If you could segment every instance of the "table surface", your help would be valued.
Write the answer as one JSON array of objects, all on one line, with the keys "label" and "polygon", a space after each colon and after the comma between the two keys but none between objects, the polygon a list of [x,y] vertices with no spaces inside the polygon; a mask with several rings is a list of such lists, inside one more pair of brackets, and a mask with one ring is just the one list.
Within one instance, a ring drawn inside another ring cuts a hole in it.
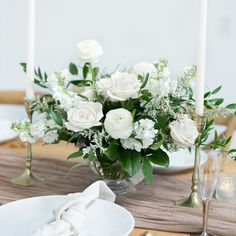
[{"label": "table surface", "polygon": [[[75,150],[74,146],[63,142],[59,144],[55,145],[43,145],[40,142],[33,145],[33,151],[35,155],[46,158],[53,158],[58,159],[65,160],[67,156]],[[26,146],[17,139],[6,143],[0,144],[0,148],[3,149],[9,149],[13,151],[15,153],[21,153],[21,154],[26,152]],[[224,159],[222,167],[224,171],[225,170],[226,170],[230,172],[236,172],[236,163],[228,159]],[[189,236],[189,234],[182,234],[165,232],[148,230],[148,231],[153,233],[153,236],[185,236]],[[192,174],[192,171],[188,171],[180,173],[176,174],[173,174],[173,177],[178,178],[186,179],[190,179]],[[143,232],[147,230],[143,229],[135,229],[130,236],[138,236]]]}]

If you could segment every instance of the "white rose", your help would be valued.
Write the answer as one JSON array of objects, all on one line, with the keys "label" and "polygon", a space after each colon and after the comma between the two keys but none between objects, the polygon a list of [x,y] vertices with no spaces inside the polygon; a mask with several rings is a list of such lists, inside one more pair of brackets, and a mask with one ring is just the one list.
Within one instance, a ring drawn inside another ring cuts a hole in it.
[{"label": "white rose", "polygon": [[117,139],[126,139],[132,134],[133,128],[133,120],[132,115],[128,110],[121,108],[113,110],[109,111],[106,115],[106,118],[104,122],[104,126],[106,131],[112,138]]},{"label": "white rose", "polygon": [[97,61],[99,57],[103,54],[103,50],[101,46],[97,41],[93,40],[89,39],[91,40],[86,40],[82,41],[77,44],[77,54],[80,59],[87,62],[93,62]]},{"label": "white rose", "polygon": [[178,120],[171,122],[169,126],[171,130],[170,134],[172,138],[176,144],[183,148],[186,148],[192,146],[195,142],[196,139],[198,135],[198,131],[195,122],[189,118],[185,115]]},{"label": "white rose", "polygon": [[102,90],[100,91],[103,92],[104,96],[108,97],[111,101],[124,101],[130,98],[134,99],[138,98],[139,90],[140,92],[141,83],[135,75],[126,72],[120,73],[122,72],[117,72],[113,74],[112,74],[111,78],[107,78],[99,80],[97,84],[98,90]]},{"label": "white rose", "polygon": [[133,66],[132,73],[136,75],[137,76],[139,75],[144,76],[148,74],[149,74],[150,79],[151,78],[153,78],[157,77],[157,70],[156,68],[152,63],[148,62],[142,62],[138,63]]},{"label": "white rose", "polygon": [[65,123],[67,129],[77,132],[82,130],[91,128],[92,127],[101,125],[100,121],[103,116],[102,107],[103,109],[102,104],[101,104],[97,102],[82,102],[77,104],[77,107],[72,108],[68,110],[67,114],[67,118],[68,122]]}]

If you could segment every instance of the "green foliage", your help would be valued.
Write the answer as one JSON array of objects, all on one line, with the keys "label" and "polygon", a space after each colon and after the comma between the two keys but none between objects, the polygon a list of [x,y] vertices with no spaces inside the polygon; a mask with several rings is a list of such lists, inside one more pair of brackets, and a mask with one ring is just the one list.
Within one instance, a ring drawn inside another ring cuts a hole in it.
[{"label": "green foliage", "polygon": [[19,64],[21,65],[24,72],[26,73],[27,68],[27,64],[22,62],[22,63]]},{"label": "green foliage", "polygon": [[54,111],[52,107],[50,107],[52,108],[47,111],[49,116],[57,125],[62,126],[63,126],[63,121],[59,114],[58,114]]},{"label": "green foliage", "polygon": [[91,80],[72,80],[68,83],[71,84],[78,86],[91,86],[92,82]]},{"label": "green foliage", "polygon": [[161,149],[156,149],[158,150],[148,150],[147,155],[148,159],[153,163],[158,165],[168,167],[169,165],[169,158],[167,154]]},{"label": "green foliage", "polygon": [[164,116],[157,116],[156,118],[157,122],[155,126],[155,128],[160,129],[166,127],[166,126],[168,123],[170,119],[170,117]]},{"label": "green foliage", "polygon": [[143,80],[143,78],[141,75],[142,86],[141,84],[141,89],[142,89],[147,85],[149,77],[149,74],[147,74]]},{"label": "green foliage", "polygon": [[115,140],[111,142],[107,148],[107,149],[104,154],[106,155],[108,159],[112,161],[116,161],[116,160],[120,159],[119,148],[119,147],[116,141]]},{"label": "green foliage", "polygon": [[221,136],[218,135],[217,131],[215,131],[214,138],[213,144],[212,142],[209,146],[214,150],[218,150],[216,149],[223,150],[224,152],[224,148],[230,143],[231,139],[231,137],[227,137]]},{"label": "green foliage", "polygon": [[225,107],[228,109],[236,110],[236,104],[234,103],[232,104],[230,104]]},{"label": "green foliage", "polygon": [[154,150],[154,151],[159,149],[162,145],[164,141],[164,139],[162,139],[156,143],[152,144],[149,148],[149,149]]},{"label": "green foliage", "polygon": [[122,152],[122,156],[120,160],[121,160],[122,166],[125,171],[131,176],[135,175],[139,169],[141,164],[141,153],[137,152],[138,151],[126,149],[125,151],[123,148]]},{"label": "green foliage", "polygon": [[210,132],[214,129],[213,124],[214,126],[214,120],[209,120],[207,119],[201,131],[200,132],[200,133],[195,142],[196,145],[199,146],[203,145],[205,143],[209,136]]},{"label": "green foliage", "polygon": [[204,98],[211,97],[209,96],[214,95],[218,93],[222,88],[222,86],[218,86],[217,88],[212,91],[207,91],[209,92],[205,93]]},{"label": "green foliage", "polygon": [[[40,68],[39,66],[38,69],[35,69],[35,74],[36,78],[34,78],[34,83],[43,88],[47,88],[47,85],[46,84],[48,76],[46,72],[42,73],[41,69]],[[23,62],[19,64],[21,65],[24,72],[26,73],[27,69],[27,64]]]},{"label": "green foliage", "polygon": [[144,173],[145,180],[147,183],[151,183],[153,179],[153,169],[151,164],[148,158],[143,158],[142,167],[143,175]]},{"label": "green foliage", "polygon": [[40,68],[39,66],[38,69],[35,69],[35,74],[37,78],[34,79],[34,83],[43,88],[47,88],[47,84],[46,86],[48,75],[44,72],[43,74]]},{"label": "green foliage", "polygon": [[228,154],[231,158],[232,159],[235,161],[236,161],[236,149],[232,149],[228,151]]},{"label": "green foliage", "polygon": [[207,91],[209,92],[205,93],[204,98],[205,98],[204,103],[205,107],[209,109],[213,109],[219,107],[224,101],[224,99],[222,98],[217,98],[209,99],[211,96],[217,94],[222,88],[222,86],[218,86],[218,87],[213,90],[214,91]]},{"label": "green foliage", "polygon": [[73,63],[70,63],[69,66],[69,70],[72,75],[78,75],[78,70],[77,66]]},{"label": "green foliage", "polygon": [[94,67],[96,68],[93,68],[93,74],[96,79],[99,72],[99,68],[98,67]]},{"label": "green foliage", "polygon": [[86,79],[88,75],[90,68],[90,63],[85,63],[83,69],[83,78]]},{"label": "green foliage", "polygon": [[141,99],[148,102],[152,99],[152,94],[147,90],[142,90],[141,93],[140,99]]},{"label": "green foliage", "polygon": [[83,155],[83,151],[82,150],[78,150],[80,151],[77,151],[69,155],[67,159],[72,159],[80,157]]}]

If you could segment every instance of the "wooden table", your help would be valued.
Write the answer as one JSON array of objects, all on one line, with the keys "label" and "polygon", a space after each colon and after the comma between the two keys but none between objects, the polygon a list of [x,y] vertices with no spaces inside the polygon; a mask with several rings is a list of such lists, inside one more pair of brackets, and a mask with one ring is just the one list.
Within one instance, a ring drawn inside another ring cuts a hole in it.
[{"label": "wooden table", "polygon": [[[67,156],[75,150],[74,146],[63,142],[59,144],[55,145],[44,145],[40,142],[39,142],[33,145],[33,151],[35,155],[42,157],[52,158],[65,160]],[[14,151],[14,153],[18,152],[19,153],[25,153],[26,149],[25,145],[18,140],[14,140],[0,145],[1,150],[2,149],[10,149]],[[223,169],[228,171],[231,172],[236,172],[236,163],[231,160],[227,159],[226,158],[223,162]],[[189,236],[189,234],[184,234],[172,233],[157,231],[150,231],[148,232],[152,232],[154,236],[185,236]],[[180,173],[173,175],[173,177],[178,178],[190,179],[192,174],[190,170],[186,172]],[[130,236],[139,236],[139,234],[147,230],[143,229],[135,229]]]}]

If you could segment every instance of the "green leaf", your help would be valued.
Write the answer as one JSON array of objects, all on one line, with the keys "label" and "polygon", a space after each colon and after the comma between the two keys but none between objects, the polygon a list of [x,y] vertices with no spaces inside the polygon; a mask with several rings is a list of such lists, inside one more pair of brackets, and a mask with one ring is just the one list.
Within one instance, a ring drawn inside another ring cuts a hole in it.
[{"label": "green leaf", "polygon": [[105,150],[105,154],[109,160],[114,161],[118,160],[120,157],[120,156],[117,143],[116,142],[112,142],[108,147],[106,151]]},{"label": "green leaf", "polygon": [[146,101],[150,101],[152,97],[152,93],[151,95],[150,91],[146,90],[142,90],[141,93],[141,98]]},{"label": "green leaf", "polygon": [[40,67],[38,67],[38,75],[41,80],[43,80],[43,78]]},{"label": "green leaf", "polygon": [[35,79],[34,78],[34,83],[39,86],[43,88],[48,88],[46,85],[42,84],[39,80]]},{"label": "green leaf", "polygon": [[148,151],[148,157],[151,162],[158,165],[168,167],[169,165],[169,155],[168,157],[167,153],[160,149],[156,150],[152,150]]},{"label": "green leaf", "polygon": [[170,118],[168,117],[162,116],[158,116],[156,117],[157,121],[157,125],[156,123],[155,128],[160,129],[166,126],[169,121]]},{"label": "green leaf", "polygon": [[91,80],[73,80],[68,83],[71,84],[78,86],[91,86],[92,82]]},{"label": "green leaf", "polygon": [[19,64],[21,65],[24,72],[26,73],[27,68],[27,64],[22,62],[22,63]]},{"label": "green leaf", "polygon": [[211,99],[207,101],[211,104],[215,104],[213,105],[217,106],[221,105],[224,101],[224,99],[222,98],[214,98],[216,99]]},{"label": "green leaf", "polygon": [[156,150],[160,148],[164,141],[162,138],[159,142],[152,144],[149,148],[152,150]]},{"label": "green leaf", "polygon": [[211,92],[211,94],[217,94],[222,88],[222,86],[220,86],[218,87]]},{"label": "green leaf", "polygon": [[204,94],[204,98],[206,98],[210,96],[211,94],[210,90],[209,92],[208,92]]},{"label": "green leaf", "polygon": [[93,74],[95,78],[96,78],[99,72],[99,68],[97,67],[96,66],[93,70]]},{"label": "green leaf", "polygon": [[236,153],[236,149],[232,149],[227,153],[229,154]]},{"label": "green leaf", "polygon": [[71,159],[81,157],[83,155],[83,151],[82,150],[78,150],[80,151],[77,151],[69,155],[67,159]]},{"label": "green leaf", "polygon": [[63,121],[61,117],[51,109],[50,111],[49,109],[49,113],[48,113],[51,119],[53,119],[56,124],[60,126],[63,126]]},{"label": "green leaf", "polygon": [[235,104],[230,104],[225,107],[228,109],[236,109],[236,104],[234,103]]},{"label": "green leaf", "polygon": [[83,69],[83,78],[86,79],[90,69],[90,63],[85,63]]},{"label": "green leaf", "polygon": [[145,78],[141,86],[141,89],[143,89],[147,84],[149,77],[149,73],[148,73]]},{"label": "green leaf", "polygon": [[68,170],[70,171],[68,172],[71,172],[73,169],[78,168],[82,166],[86,166],[89,164],[85,163],[78,163],[76,164]]},{"label": "green leaf", "polygon": [[149,158],[144,158],[143,161],[142,169],[145,179],[147,183],[151,183],[153,179],[153,169],[151,164],[149,160],[147,159]]},{"label": "green leaf", "polygon": [[73,63],[70,63],[69,68],[70,73],[73,75],[78,75],[78,70],[77,66]]},{"label": "green leaf", "polygon": [[127,149],[122,151],[122,155],[120,159],[124,170],[131,176],[135,175],[139,169],[140,165],[141,157],[141,153],[137,152],[136,151]]}]

